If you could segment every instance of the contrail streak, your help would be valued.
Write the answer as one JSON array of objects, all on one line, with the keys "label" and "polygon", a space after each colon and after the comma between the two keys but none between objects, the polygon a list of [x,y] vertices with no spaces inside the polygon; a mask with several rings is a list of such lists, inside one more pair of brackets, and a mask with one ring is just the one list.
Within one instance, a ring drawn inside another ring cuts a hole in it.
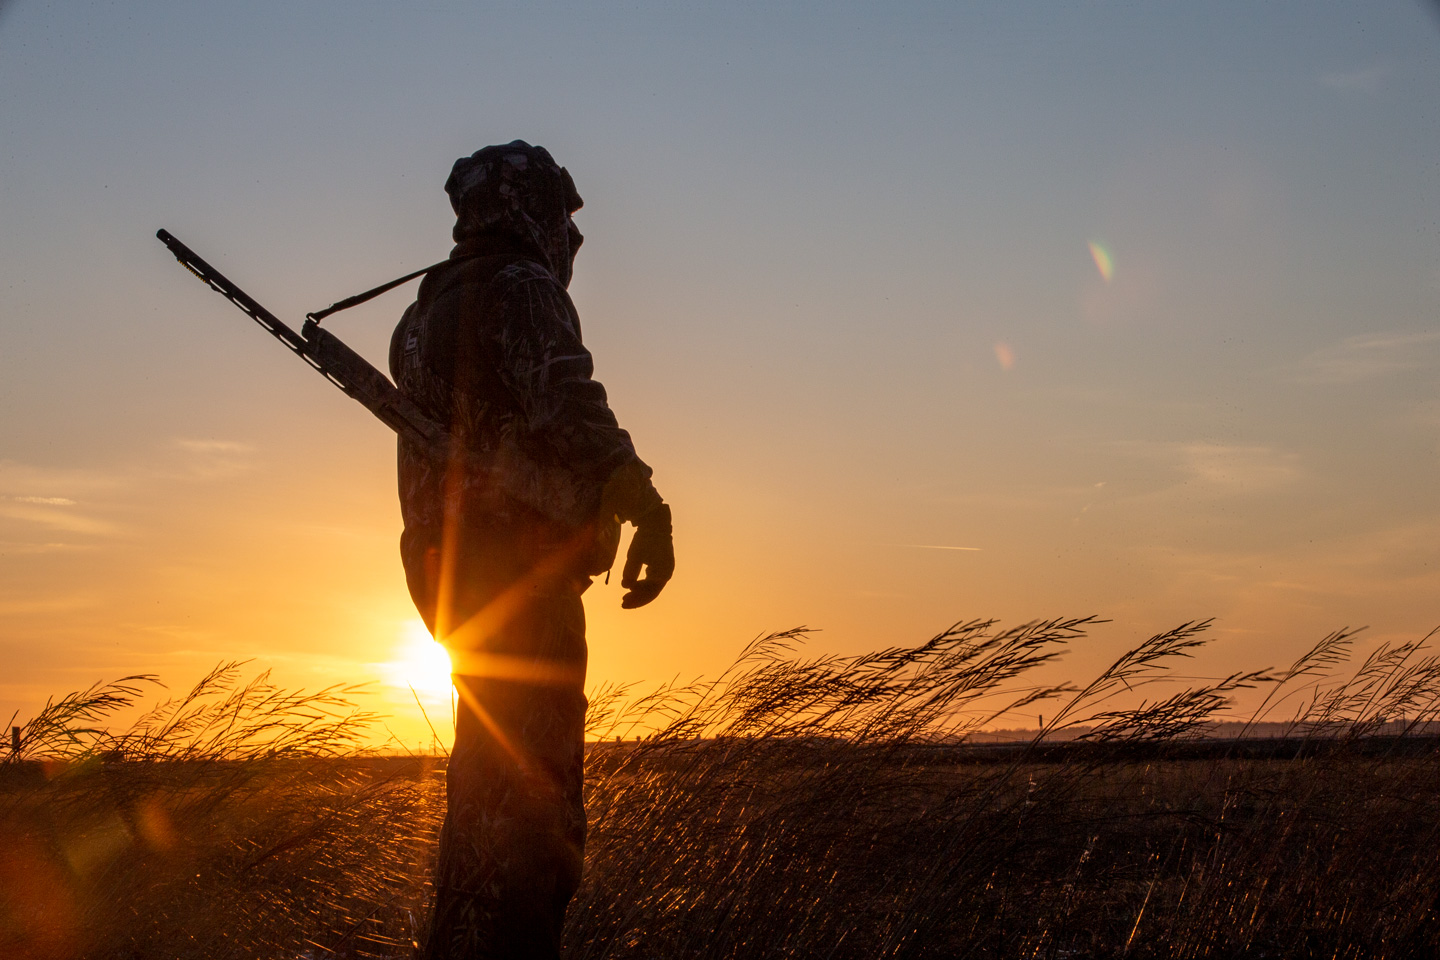
[{"label": "contrail streak", "polygon": [[896,546],[912,548],[960,551],[970,551],[977,552],[982,550],[982,548],[967,546],[935,545],[924,544],[893,544]]}]

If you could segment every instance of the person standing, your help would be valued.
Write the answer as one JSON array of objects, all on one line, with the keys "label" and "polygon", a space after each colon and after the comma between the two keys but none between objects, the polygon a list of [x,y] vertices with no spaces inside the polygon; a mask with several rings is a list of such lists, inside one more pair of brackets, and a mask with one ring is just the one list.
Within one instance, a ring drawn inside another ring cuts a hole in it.
[{"label": "person standing", "polygon": [[622,572],[623,608],[639,607],[656,598],[674,572],[670,510],[606,402],[567,289],[582,236],[571,219],[582,203],[569,173],[542,148],[518,140],[458,159],[445,186],[457,218],[450,260],[428,273],[391,339],[390,368],[399,389],[451,432],[453,448],[469,450],[492,469],[477,472],[459,457],[442,463],[402,439],[397,458],[403,525],[401,552],[408,588],[428,628],[451,652],[458,703],[435,883],[434,915],[423,956],[431,960],[454,958],[558,958],[565,910],[581,879],[585,823],[582,793],[586,647],[582,592],[616,560],[622,521],[636,527]]}]

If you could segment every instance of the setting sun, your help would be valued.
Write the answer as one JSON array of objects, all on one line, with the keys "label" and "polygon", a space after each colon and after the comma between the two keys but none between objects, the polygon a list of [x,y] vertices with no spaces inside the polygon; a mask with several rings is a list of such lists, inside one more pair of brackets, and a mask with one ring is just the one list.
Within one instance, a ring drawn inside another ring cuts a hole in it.
[{"label": "setting sun", "polygon": [[399,638],[395,646],[393,659],[386,664],[389,682],[396,686],[413,688],[417,695],[429,700],[448,701],[451,694],[451,662],[447,650],[432,638],[422,621],[413,618],[402,623]]}]

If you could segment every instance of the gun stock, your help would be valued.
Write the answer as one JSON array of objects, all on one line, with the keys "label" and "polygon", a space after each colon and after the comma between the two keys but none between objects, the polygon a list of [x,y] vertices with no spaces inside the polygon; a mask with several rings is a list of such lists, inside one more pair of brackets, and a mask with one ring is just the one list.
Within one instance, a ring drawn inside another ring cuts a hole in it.
[{"label": "gun stock", "polygon": [[401,393],[387,377],[332,333],[319,327],[314,320],[307,320],[302,329],[306,350],[305,358],[341,390],[364,405],[380,420],[401,436],[433,451],[448,451],[450,443],[447,431],[439,424],[428,417],[411,401]]}]

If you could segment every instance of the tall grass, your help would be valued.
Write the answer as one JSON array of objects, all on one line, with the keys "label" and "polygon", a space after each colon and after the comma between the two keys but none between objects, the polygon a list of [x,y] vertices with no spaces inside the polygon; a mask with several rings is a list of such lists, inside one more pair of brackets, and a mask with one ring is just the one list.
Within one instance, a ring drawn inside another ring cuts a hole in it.
[{"label": "tall grass", "polygon": [[185,695],[163,701],[118,733],[100,724],[136,703],[155,678],[135,675],[51,701],[19,730],[20,751],[0,766],[0,948],[4,956],[73,957],[298,956],[322,939],[332,947],[375,933],[388,949],[411,942],[415,920],[403,915],[379,926],[369,921],[397,901],[396,889],[419,889],[434,839],[430,813],[437,787],[425,764],[363,759],[359,752],[374,716],[353,707],[340,687],[309,693],[280,690],[263,674],[243,682],[238,663],[226,663],[207,674]]},{"label": "tall grass", "polygon": [[111,760],[240,761],[289,756],[339,756],[353,753],[364,743],[375,714],[356,709],[348,698],[359,688],[332,687],[313,693],[286,691],[272,684],[268,670],[246,683],[240,682],[241,662],[231,661],[215,667],[181,697],[163,700],[120,733],[97,725],[106,718],[139,702],[146,688],[162,686],[153,675],[134,675],[51,700],[19,730],[19,747],[9,759],[81,760],[101,756]]},{"label": "tall grass", "polygon": [[[1332,633],[1285,670],[1238,673],[1201,686],[1163,685],[1171,668],[1203,645],[1208,622],[1189,623],[1143,641],[1085,684],[1047,684],[1032,679],[1096,622],[1082,617],[1003,628],[991,620],[960,623],[921,644],[856,656],[807,655],[804,628],[757,638],[720,678],[647,690],[614,687],[591,695],[587,791],[590,826],[586,879],[570,911],[566,947],[573,958],[1429,956],[1440,949],[1440,763],[1430,740],[1440,714],[1440,666],[1424,640],[1381,647],[1343,676],[1355,633]],[[23,761],[0,766],[0,947],[9,955],[190,957],[406,956],[424,931],[429,863],[443,803],[442,775],[428,760],[354,758],[365,721],[336,689],[308,696],[275,690],[264,678],[243,685],[231,664],[118,735],[99,724],[138,698],[151,679],[137,676],[56,701],[24,727]],[[1264,759],[1194,749],[1243,689],[1264,688],[1251,721],[1289,724],[1293,759]],[[1016,710],[1043,710],[1049,722],[1028,742],[1000,751],[967,751],[965,740]]]},{"label": "tall grass", "polygon": [[[594,758],[592,871],[571,918],[575,957],[905,956],[1238,956],[1269,949],[1283,955],[1408,956],[1417,943],[1435,945],[1440,861],[1436,757],[1396,760],[1352,750],[1313,752],[1294,761],[1165,761],[1164,745],[1202,736],[1241,688],[1269,686],[1257,722],[1298,693],[1303,702],[1290,719],[1297,731],[1328,744],[1358,741],[1403,714],[1410,734],[1432,727],[1440,704],[1435,660],[1420,641],[1376,650],[1349,679],[1326,682],[1355,635],[1332,634],[1283,673],[1250,672],[1134,702],[1202,644],[1207,622],[1189,623],[1147,639],[1083,686],[1025,686],[1024,679],[1093,622],[1082,619],[1037,622],[1002,631],[992,622],[961,623],[919,646],[854,657],[799,657],[796,632],[762,638],[716,682],[663,690],[622,705],[602,697],[605,733],[660,714],[665,725],[633,747],[614,747]],[[1051,719],[1028,746],[1001,763],[971,763],[951,745],[1000,716],[1043,700]],[[1098,748],[1045,763],[1044,742],[1075,729]],[[1146,762],[1107,746],[1148,744]]]}]

